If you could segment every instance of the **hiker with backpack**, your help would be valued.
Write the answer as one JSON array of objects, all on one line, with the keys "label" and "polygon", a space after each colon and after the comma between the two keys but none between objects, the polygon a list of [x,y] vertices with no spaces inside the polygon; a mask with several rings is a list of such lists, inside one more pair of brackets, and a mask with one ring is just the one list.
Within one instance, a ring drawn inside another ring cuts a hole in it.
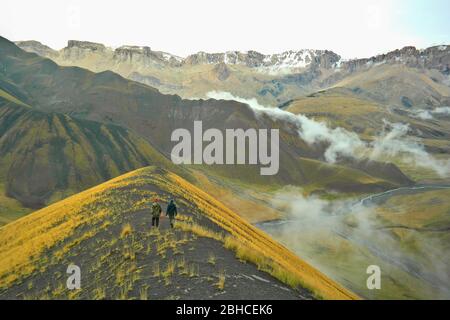
[{"label": "hiker with backpack", "polygon": [[156,226],[158,229],[159,225],[159,221],[162,210],[161,205],[160,207],[159,200],[155,198],[152,204],[152,212],[151,210],[152,216],[152,227]]},{"label": "hiker with backpack", "polygon": [[177,208],[175,204],[173,199],[171,199],[168,206],[167,205],[166,216],[168,216],[169,217],[171,228],[174,228],[174,224],[175,218],[177,214]]}]

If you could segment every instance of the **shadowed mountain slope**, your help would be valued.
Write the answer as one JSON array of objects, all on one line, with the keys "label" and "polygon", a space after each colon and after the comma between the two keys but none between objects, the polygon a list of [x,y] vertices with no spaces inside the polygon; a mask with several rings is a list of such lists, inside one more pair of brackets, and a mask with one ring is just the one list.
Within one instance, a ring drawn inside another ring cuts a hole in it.
[{"label": "shadowed mountain slope", "polygon": [[54,201],[129,171],[151,164],[163,165],[169,168],[172,164],[161,155],[145,140],[125,129],[118,126],[98,123],[93,121],[76,119],[64,114],[50,113],[45,113],[32,108],[17,104],[0,97],[0,180],[5,186],[6,195],[15,198],[28,207],[41,207],[47,203]]}]

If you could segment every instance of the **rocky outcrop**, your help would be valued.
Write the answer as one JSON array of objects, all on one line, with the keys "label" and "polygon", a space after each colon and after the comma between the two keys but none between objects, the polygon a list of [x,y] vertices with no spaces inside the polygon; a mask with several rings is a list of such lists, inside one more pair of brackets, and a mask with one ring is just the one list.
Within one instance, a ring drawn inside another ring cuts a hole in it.
[{"label": "rocky outcrop", "polygon": [[255,51],[242,52],[236,51],[230,51],[223,53],[209,53],[201,52],[188,56],[183,62],[188,65],[211,64],[242,65],[252,68],[259,68],[263,71],[276,71],[292,69],[300,69],[310,67],[333,68],[340,59],[340,56],[331,51],[325,50],[301,50],[297,51],[288,51],[278,54],[265,55]]},{"label": "rocky outcrop", "polygon": [[61,58],[68,60],[79,60],[84,58],[88,55],[94,53],[101,53],[105,52],[106,48],[103,44],[93,42],[73,40],[69,40],[67,47],[63,48],[60,52]]},{"label": "rocky outcrop", "polygon": [[146,46],[122,46],[114,50],[113,58],[118,61],[123,62],[133,62],[142,63],[145,65],[150,65],[154,64],[158,65],[175,67],[181,65],[181,58],[164,52],[158,51],[152,51],[150,47]]},{"label": "rocky outcrop", "polygon": [[31,40],[27,41],[19,41],[15,42],[19,47],[26,51],[35,53],[41,56],[52,58],[56,57],[59,53],[55,50],[37,41]]},{"label": "rocky outcrop", "polygon": [[402,64],[410,67],[417,68],[435,69],[446,75],[450,75],[450,46],[443,45],[441,46],[436,46],[421,50],[417,49],[413,46],[409,46],[383,54],[364,59],[358,59],[345,61],[341,63],[340,68],[351,72],[382,64]]},{"label": "rocky outcrop", "polygon": [[121,56],[132,59],[133,55],[150,57],[152,54],[151,48],[147,46],[121,46],[114,51],[117,56]]},{"label": "rocky outcrop", "polygon": [[107,48],[102,44],[93,42],[83,41],[73,40],[69,40],[68,43],[67,47],[64,49],[70,49],[74,48],[86,50],[95,51],[103,51]]}]

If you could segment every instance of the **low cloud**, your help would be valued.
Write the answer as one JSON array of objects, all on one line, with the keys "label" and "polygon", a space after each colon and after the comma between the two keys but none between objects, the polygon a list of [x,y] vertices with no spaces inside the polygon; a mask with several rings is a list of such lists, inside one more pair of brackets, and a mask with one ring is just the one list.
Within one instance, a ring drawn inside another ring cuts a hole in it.
[{"label": "low cloud", "polygon": [[420,109],[413,112],[413,116],[420,119],[425,120],[431,120],[435,118],[435,116],[443,115],[447,116],[450,115],[450,107],[446,106],[442,107],[438,107],[433,110],[428,110]]},{"label": "low cloud", "polygon": [[257,99],[255,98],[251,98],[249,99],[236,96],[235,96],[229,92],[219,91],[211,91],[206,94],[207,99],[208,98],[219,100],[232,100],[247,104],[251,107],[255,109],[261,109],[266,108],[266,107],[258,103]]},{"label": "low cloud", "polygon": [[306,142],[311,145],[317,143],[323,142],[330,143],[324,154],[326,161],[331,163],[335,163],[339,155],[350,157],[354,157],[358,154],[357,150],[362,150],[365,146],[364,142],[362,142],[356,134],[339,127],[332,129],[328,127],[325,123],[313,120],[303,115],[297,115],[296,117],[301,124],[301,128],[299,132],[300,137]]},{"label": "low cloud", "polygon": [[228,92],[221,92],[213,91],[206,94],[210,98],[228,100],[234,100],[239,102],[248,104],[256,113],[266,114],[276,119],[288,122],[292,124],[296,127],[301,138],[311,145],[317,143],[328,143],[329,145],[324,154],[325,160],[331,163],[336,162],[339,155],[346,156],[356,156],[358,150],[365,146],[364,144],[355,133],[350,132],[342,128],[329,128],[325,123],[316,121],[300,114],[296,115],[292,113],[273,107],[267,107],[260,104],[254,99],[246,99],[241,97],[235,96]]},{"label": "low cloud", "polygon": [[385,120],[384,123],[383,131],[380,136],[371,143],[371,147],[370,159],[381,160],[388,158],[399,157],[404,161],[419,167],[430,168],[441,176],[446,176],[450,174],[450,162],[447,160],[438,160],[431,156],[425,149],[423,145],[408,135],[409,130],[409,125],[397,123],[391,123]]},{"label": "low cloud", "polygon": [[[375,264],[380,265],[384,273],[394,276],[403,273],[409,274],[433,285],[441,296],[446,298],[450,297],[450,284],[449,267],[440,257],[445,247],[444,243],[432,237],[428,237],[413,231],[405,240],[415,244],[414,248],[407,250],[399,239],[393,236],[389,228],[385,228],[383,221],[377,218],[377,208],[369,203],[352,200],[341,200],[327,201],[315,196],[305,197],[301,188],[287,187],[280,191],[273,199],[272,206],[286,213],[286,221],[282,222],[263,223],[259,226],[265,230],[313,265],[339,281],[351,282],[351,286],[360,292],[369,295],[373,293],[365,289],[365,281],[355,283],[356,279],[365,279],[365,269],[370,265]],[[355,271],[363,276],[354,276]],[[345,265],[350,269],[347,273]],[[399,214],[401,209],[397,208]]]},{"label": "low cloud", "polygon": [[[236,96],[228,92],[212,91],[207,94],[207,97],[216,99],[233,100],[247,104],[253,109],[256,114],[265,114],[277,119],[291,123],[298,129],[298,134],[304,141],[310,145],[321,143],[328,144],[324,152],[324,157],[327,162],[334,163],[338,160],[340,156],[357,158],[358,159],[367,158],[380,161],[386,161],[395,157],[400,160],[421,167],[429,168],[435,171],[439,175],[444,177],[450,175],[450,161],[445,161],[437,160],[427,153],[423,145],[418,141],[408,135],[409,130],[409,126],[401,123],[390,123],[384,120],[384,126],[380,135],[371,142],[366,142],[361,140],[356,133],[350,132],[341,127],[333,128],[328,127],[326,123],[317,121],[300,114],[296,115],[292,113],[273,107],[267,107],[259,103],[255,98],[249,99]],[[446,114],[450,111],[450,107],[444,107],[440,108],[436,108],[435,112]]]}]

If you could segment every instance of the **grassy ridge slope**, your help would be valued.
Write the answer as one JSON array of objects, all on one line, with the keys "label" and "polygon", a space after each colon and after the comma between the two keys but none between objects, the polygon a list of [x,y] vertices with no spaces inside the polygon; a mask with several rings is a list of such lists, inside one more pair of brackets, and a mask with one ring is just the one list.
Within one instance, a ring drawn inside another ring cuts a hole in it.
[{"label": "grassy ridge slope", "polygon": [[[151,197],[156,194],[165,201],[173,196],[180,205],[180,212],[189,215],[178,226],[201,237],[211,238],[223,243],[226,248],[234,251],[239,259],[254,263],[262,270],[292,286],[308,288],[318,297],[329,299],[353,299],[357,297],[306,263],[262,232],[249,224],[235,213],[209,195],[173,173],[153,167],[149,167],[126,174],[49,206],[0,228],[0,296],[5,295],[16,286],[23,284],[31,277],[36,281],[54,266],[77,261],[76,251],[87,246],[90,240],[93,247],[88,248],[92,258],[100,256],[95,250],[99,248],[99,233],[107,231],[106,247],[111,249],[111,245],[119,238],[121,224],[128,218],[130,222],[139,218],[149,207]],[[135,252],[138,257],[145,253],[144,248],[137,248]],[[95,280],[99,282],[111,281],[101,275]],[[107,265],[111,252],[103,258]]]}]

